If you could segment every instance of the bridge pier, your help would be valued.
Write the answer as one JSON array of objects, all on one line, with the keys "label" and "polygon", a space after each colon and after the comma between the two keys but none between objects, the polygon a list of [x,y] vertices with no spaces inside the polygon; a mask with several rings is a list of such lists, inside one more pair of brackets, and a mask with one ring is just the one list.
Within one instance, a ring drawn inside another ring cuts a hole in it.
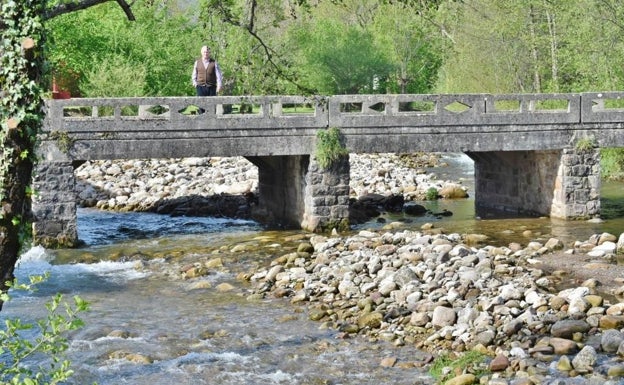
[{"label": "bridge pier", "polygon": [[33,235],[35,242],[49,248],[62,247],[73,247],[78,243],[77,224],[77,217],[74,166],[72,160],[62,153],[53,142],[41,143],[39,150],[41,160],[36,164],[33,174],[33,187],[35,194],[32,199]]},{"label": "bridge pier", "polygon": [[541,215],[564,219],[587,219],[600,215],[600,164],[599,148],[586,151],[578,151],[571,148],[561,150],[468,152],[467,154],[475,163],[475,208],[477,216],[485,216],[488,210],[504,211],[516,214]]},{"label": "bridge pier", "polygon": [[[348,157],[343,158],[327,170],[321,169],[313,156],[299,155],[297,156],[269,156],[247,157],[250,161],[258,167],[259,183],[259,207],[254,210],[254,218],[262,223],[273,224],[282,228],[299,228],[314,232],[321,232],[333,229],[344,230],[349,227],[349,164]],[[43,159],[37,164],[33,177],[33,184],[36,194],[33,198],[32,210],[33,218],[33,235],[36,243],[48,247],[73,247],[78,243],[75,180],[73,162],[59,151],[53,143],[44,143],[43,154],[47,154],[49,159]]]},{"label": "bridge pier", "polygon": [[247,157],[248,160],[258,167],[259,208],[254,211],[254,218],[263,223],[272,223],[284,228],[298,228],[315,232],[330,230],[334,228],[341,230],[348,228],[349,204],[349,157],[345,157],[326,170],[320,167],[313,156],[307,155],[296,156],[265,156]]}]

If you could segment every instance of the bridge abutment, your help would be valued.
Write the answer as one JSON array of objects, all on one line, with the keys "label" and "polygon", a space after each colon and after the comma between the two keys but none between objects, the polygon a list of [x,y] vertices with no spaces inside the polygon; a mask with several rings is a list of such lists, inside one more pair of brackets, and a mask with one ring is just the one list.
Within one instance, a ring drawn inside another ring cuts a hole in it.
[{"label": "bridge abutment", "polygon": [[254,211],[254,218],[263,223],[270,223],[286,228],[299,228],[315,232],[329,230],[333,228],[343,229],[348,228],[349,202],[349,167],[348,156],[340,160],[326,170],[320,167],[313,156],[305,155],[298,156],[271,156],[247,157],[258,169],[259,208]]},{"label": "bridge abutment", "polygon": [[600,215],[600,185],[599,148],[586,151],[577,151],[573,149],[561,150],[471,152],[467,153],[475,162],[475,207],[477,216],[485,216],[486,211],[497,210],[516,214],[541,215],[564,219],[585,219]]},{"label": "bridge abutment", "polygon": [[39,152],[47,155],[36,164],[33,174],[33,188],[35,193],[32,199],[33,231],[33,237],[36,243],[50,248],[61,247],[73,247],[78,243],[77,224],[77,210],[76,205],[77,197],[75,189],[74,163],[52,143],[43,143]]}]

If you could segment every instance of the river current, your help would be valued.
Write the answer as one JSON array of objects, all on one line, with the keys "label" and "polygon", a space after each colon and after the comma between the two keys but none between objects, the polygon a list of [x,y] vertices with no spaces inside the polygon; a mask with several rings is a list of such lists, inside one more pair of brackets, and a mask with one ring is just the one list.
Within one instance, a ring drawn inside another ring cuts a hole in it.
[{"label": "river current", "polygon": [[[13,316],[29,322],[44,314],[44,305],[58,291],[68,299],[77,294],[91,303],[91,310],[82,316],[86,326],[71,334],[68,355],[75,373],[69,384],[126,384],[141,385],[200,384],[431,384],[435,382],[420,365],[428,355],[409,346],[397,347],[382,341],[370,341],[363,337],[346,338],[337,331],[309,320],[304,307],[290,304],[287,299],[249,300],[249,289],[239,276],[284,254],[295,250],[299,232],[268,232],[252,221],[209,218],[170,217],[143,213],[113,213],[79,208],[78,225],[79,237],[87,244],[79,249],[51,251],[36,246],[23,255],[16,270],[17,277],[23,282],[29,275],[50,272],[50,278],[33,293],[16,292],[0,314],[0,319]],[[556,237],[568,242],[587,239],[594,233],[608,232],[618,235],[624,231],[624,207],[621,183],[604,183],[602,191],[603,223],[559,221],[543,218],[476,219],[473,199],[422,203],[433,212],[452,211],[452,216],[407,217],[387,214],[352,230],[379,229],[389,221],[401,221],[415,230],[427,221],[450,232],[487,234],[495,245]],[[448,155],[449,167],[433,170],[439,179],[462,180],[473,193],[473,168],[469,159],[461,155]],[[185,280],[180,275],[181,267],[202,260],[219,260],[224,266],[199,279]],[[398,364],[388,368],[381,364],[387,358],[396,359]],[[531,240],[522,234],[531,230]]]}]

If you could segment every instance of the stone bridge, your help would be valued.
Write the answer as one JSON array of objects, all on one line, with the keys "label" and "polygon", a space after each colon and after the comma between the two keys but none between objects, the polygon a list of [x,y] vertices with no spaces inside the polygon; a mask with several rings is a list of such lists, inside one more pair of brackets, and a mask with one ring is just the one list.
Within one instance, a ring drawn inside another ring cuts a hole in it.
[{"label": "stone bridge", "polygon": [[258,166],[260,206],[272,223],[315,231],[348,227],[349,181],[348,159],[342,159],[327,169],[319,167],[315,155],[318,131],[339,128],[342,143],[350,153],[464,152],[475,161],[475,204],[478,208],[489,208],[569,219],[591,218],[600,214],[600,188],[599,147],[624,147],[624,91],[574,94],[544,94],[370,95],[342,95],[327,97],[303,97],[299,96],[114,98],[49,100],[39,150],[40,161],[34,174],[34,186],[37,193],[33,203],[34,228],[37,241],[47,245],[71,245],[77,241],[74,168],[86,160],[242,156]]}]

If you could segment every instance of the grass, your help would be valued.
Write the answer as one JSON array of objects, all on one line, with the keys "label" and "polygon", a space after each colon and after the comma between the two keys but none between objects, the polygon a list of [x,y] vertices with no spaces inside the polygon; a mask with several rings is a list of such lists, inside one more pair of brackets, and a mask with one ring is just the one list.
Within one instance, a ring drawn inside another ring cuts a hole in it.
[{"label": "grass", "polygon": [[479,352],[472,350],[462,354],[452,353],[446,353],[439,356],[435,359],[429,371],[429,374],[436,379],[437,383],[442,384],[454,377],[457,369],[458,370],[471,373],[478,377],[482,376],[490,372],[488,370],[485,366],[485,363],[487,356]]},{"label": "grass", "polygon": [[620,148],[602,148],[601,151],[601,172],[602,178],[612,180],[624,180],[624,149]]},{"label": "grass", "polygon": [[586,137],[582,138],[579,138],[575,144],[575,148],[577,151],[584,152],[592,150],[596,146],[595,139],[591,137]]}]

